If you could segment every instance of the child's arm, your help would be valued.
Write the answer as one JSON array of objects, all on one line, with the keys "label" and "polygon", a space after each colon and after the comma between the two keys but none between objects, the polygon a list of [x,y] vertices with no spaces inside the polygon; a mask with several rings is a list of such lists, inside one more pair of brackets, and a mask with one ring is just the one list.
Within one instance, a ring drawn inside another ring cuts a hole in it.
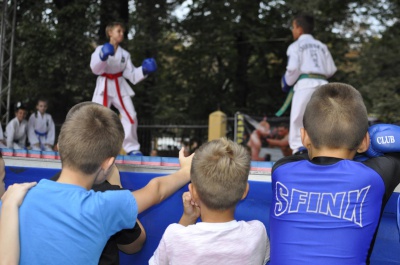
[{"label": "child's arm", "polygon": [[50,114],[47,115],[49,115],[48,122],[48,128],[47,135],[46,139],[45,144],[51,147],[51,149],[54,145],[55,139],[55,125],[53,120]]},{"label": "child's arm", "polygon": [[38,148],[39,146],[39,141],[37,136],[35,132],[35,115],[33,112],[30,117],[28,121],[28,139],[31,145],[31,146],[36,145]]},{"label": "child's arm", "polygon": [[200,209],[198,205],[192,200],[190,192],[186,192],[182,194],[183,205],[184,211],[181,218],[179,222],[180,225],[187,226],[196,223],[197,220],[200,216]]},{"label": "child's arm", "polygon": [[28,190],[32,187],[36,185],[36,182],[17,184],[9,186],[7,190],[1,198],[2,202],[0,220],[0,258],[1,256],[0,264],[18,264],[19,262],[20,249],[19,242],[19,230],[18,209],[22,202]]},{"label": "child's arm", "polygon": [[[101,60],[100,55],[102,51],[102,49],[104,45],[100,46],[98,46],[92,54],[91,56],[90,67],[94,75],[100,75],[104,73],[107,66],[107,61],[105,60],[106,61]],[[104,53],[103,54],[104,56]]]},{"label": "child's arm", "polygon": [[6,144],[8,148],[13,148],[14,136],[15,131],[14,128],[13,120],[12,119],[6,127]]},{"label": "child's arm", "polygon": [[168,197],[174,193],[190,181],[190,170],[193,154],[191,156],[185,157],[183,153],[184,149],[182,148],[179,153],[179,157],[181,168],[176,172],[170,175],[162,177],[155,178],[150,181],[146,186],[141,189],[137,190],[132,193],[136,200],[138,207],[138,213],[140,213],[152,206],[161,202]]},{"label": "child's arm", "polygon": [[[140,222],[138,218],[136,221],[141,231],[139,237],[137,238],[132,242],[128,244],[118,244],[118,247],[120,251],[122,251],[127,254],[133,254],[138,252],[141,250],[146,239],[146,234],[145,230],[143,226]],[[117,241],[118,243],[118,238]]]},{"label": "child's arm", "polygon": [[143,72],[143,70],[142,66],[136,67],[133,64],[131,60],[130,54],[128,53],[127,59],[127,63],[125,68],[123,71],[123,76],[127,79],[133,84],[135,85],[145,79],[146,77]]},{"label": "child's arm", "polygon": [[282,139],[267,139],[267,141],[271,148],[272,147],[276,146],[279,147],[285,147],[289,145],[288,138],[289,137],[285,137]]}]

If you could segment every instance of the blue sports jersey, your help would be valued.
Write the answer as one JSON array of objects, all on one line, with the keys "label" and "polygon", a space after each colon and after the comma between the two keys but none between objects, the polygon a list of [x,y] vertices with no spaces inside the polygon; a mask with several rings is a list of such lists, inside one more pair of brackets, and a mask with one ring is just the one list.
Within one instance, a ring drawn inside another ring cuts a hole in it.
[{"label": "blue sports jersey", "polygon": [[[272,173],[272,181],[273,195],[270,218],[271,265],[316,264],[332,265],[341,264],[366,264],[369,249],[378,225],[383,201],[385,201],[398,183],[400,160],[396,158],[390,159],[385,157],[372,159],[364,162],[358,162],[333,158],[320,157],[314,158],[311,162],[306,155],[283,158],[275,164]],[[377,165],[386,166],[384,171]],[[395,177],[397,181],[391,181]],[[391,188],[391,192],[386,191]]]},{"label": "blue sports jersey", "polygon": [[20,264],[97,264],[103,249],[109,237],[122,229],[132,228],[135,224],[137,216],[137,204],[131,193],[127,190],[99,192],[89,191],[79,186],[59,183],[43,178],[39,183],[28,192],[20,209],[20,227],[21,253]]}]

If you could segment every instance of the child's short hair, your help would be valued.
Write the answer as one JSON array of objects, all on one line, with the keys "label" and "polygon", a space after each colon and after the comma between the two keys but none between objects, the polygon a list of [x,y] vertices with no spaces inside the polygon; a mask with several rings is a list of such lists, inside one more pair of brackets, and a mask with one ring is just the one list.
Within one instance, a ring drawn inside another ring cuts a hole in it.
[{"label": "child's short hair", "polygon": [[367,111],[360,93],[353,87],[349,85],[341,83],[330,83],[321,86],[315,91],[306,107],[303,119],[303,125],[308,134],[313,145],[317,148],[323,147],[336,148],[347,148],[350,150],[357,150],[362,141],[365,136],[368,129],[368,118]]},{"label": "child's short hair", "polygon": [[43,102],[47,104],[48,104],[48,99],[43,97],[39,98],[38,97],[37,104],[39,104],[39,102]]},{"label": "child's short hair", "polygon": [[314,17],[308,14],[299,14],[293,18],[297,26],[302,28],[304,33],[307,34],[312,34],[314,29]]},{"label": "child's short hair", "polygon": [[58,142],[61,161],[63,166],[67,166],[75,169],[87,174],[92,174],[96,172],[107,157],[116,157],[120,150],[124,136],[123,127],[117,114],[111,110],[99,104],[89,104],[80,106],[70,114],[62,126]]},{"label": "child's short hair", "polygon": [[27,111],[28,109],[25,105],[20,102],[16,102],[18,103],[15,105],[14,111],[17,112],[20,110],[22,110]]},{"label": "child's short hair", "polygon": [[122,27],[122,28],[125,32],[125,27],[123,23],[121,22],[120,22],[114,21],[116,22],[112,22],[107,25],[105,31],[107,39],[108,37],[109,39],[109,33],[108,35],[109,31],[111,31],[114,27],[118,26]]},{"label": "child's short hair", "polygon": [[250,168],[250,157],[249,153],[244,147],[225,138],[211,141],[202,145],[196,152],[192,162],[191,171],[191,180],[201,200],[208,208],[216,210],[225,210],[234,207],[241,199],[245,191],[247,185]]}]

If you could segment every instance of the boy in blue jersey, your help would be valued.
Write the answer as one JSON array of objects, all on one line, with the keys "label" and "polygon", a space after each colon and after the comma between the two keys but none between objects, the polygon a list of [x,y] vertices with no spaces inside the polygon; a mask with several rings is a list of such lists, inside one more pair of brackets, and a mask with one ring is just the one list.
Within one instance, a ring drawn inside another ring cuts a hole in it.
[{"label": "boy in blue jersey", "polygon": [[118,154],[124,138],[124,131],[118,115],[108,108],[98,104],[90,104],[81,107],[73,112],[64,123],[60,133],[58,145],[62,164],[62,171],[57,182],[43,179],[33,188],[27,194],[19,212],[20,224],[21,253],[20,264],[98,264],[100,255],[109,237],[121,230],[133,227],[139,213],[162,201],[189,182],[191,161],[193,156],[184,157],[181,149],[180,156],[181,169],[168,176],[153,179],[143,188],[132,192],[125,190],[98,192],[90,190],[92,186],[103,182],[112,171],[115,159]]},{"label": "boy in blue jersey", "polygon": [[[308,154],[298,155],[283,158],[274,165],[272,171],[272,179],[273,197],[270,214],[271,264],[288,265],[297,264],[322,264],[326,265],[341,264],[366,264],[371,244],[378,225],[382,208],[400,180],[400,155],[392,152],[400,151],[400,145],[395,146],[396,138],[400,138],[400,126],[382,124],[368,128],[367,111],[359,92],[349,85],[338,83],[331,83],[322,86],[313,94],[306,108],[303,120],[304,126],[301,130],[302,143],[308,150]],[[362,153],[366,151],[367,155],[374,156],[391,153],[361,162],[353,161],[356,152]],[[392,139],[386,142],[381,139]]]}]

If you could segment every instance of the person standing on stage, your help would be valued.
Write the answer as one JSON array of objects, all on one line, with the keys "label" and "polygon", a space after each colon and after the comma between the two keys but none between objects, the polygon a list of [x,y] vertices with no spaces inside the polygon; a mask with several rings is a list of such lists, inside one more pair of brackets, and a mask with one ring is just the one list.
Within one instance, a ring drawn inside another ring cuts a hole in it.
[{"label": "person standing on stage", "polygon": [[303,150],[301,141],[300,130],[303,126],[303,117],[306,106],[313,92],[320,86],[327,83],[327,79],[334,75],[337,69],[330,53],[326,45],[316,39],[312,36],[314,25],[314,19],[311,15],[301,14],[295,17],[292,22],[292,33],[295,41],[287,49],[288,62],[285,73],[282,79],[282,90],[288,93],[292,86],[294,93],[291,106],[290,121],[289,144],[294,154]]},{"label": "person standing on stage", "polygon": [[141,67],[135,67],[132,63],[131,58],[129,53],[119,45],[123,41],[125,28],[121,22],[112,22],[106,28],[106,35],[109,39],[109,42],[97,47],[91,57],[90,65],[92,72],[98,76],[92,101],[98,103],[102,104],[107,107],[113,106],[117,108],[122,118],[121,120],[124,130],[125,136],[122,147],[128,155],[143,155],[140,151],[140,146],[137,135],[137,126],[138,124],[137,115],[131,99],[135,94],[126,79],[135,85],[141,81],[149,75],[157,70],[156,62],[154,58],[148,58],[143,61]]}]

